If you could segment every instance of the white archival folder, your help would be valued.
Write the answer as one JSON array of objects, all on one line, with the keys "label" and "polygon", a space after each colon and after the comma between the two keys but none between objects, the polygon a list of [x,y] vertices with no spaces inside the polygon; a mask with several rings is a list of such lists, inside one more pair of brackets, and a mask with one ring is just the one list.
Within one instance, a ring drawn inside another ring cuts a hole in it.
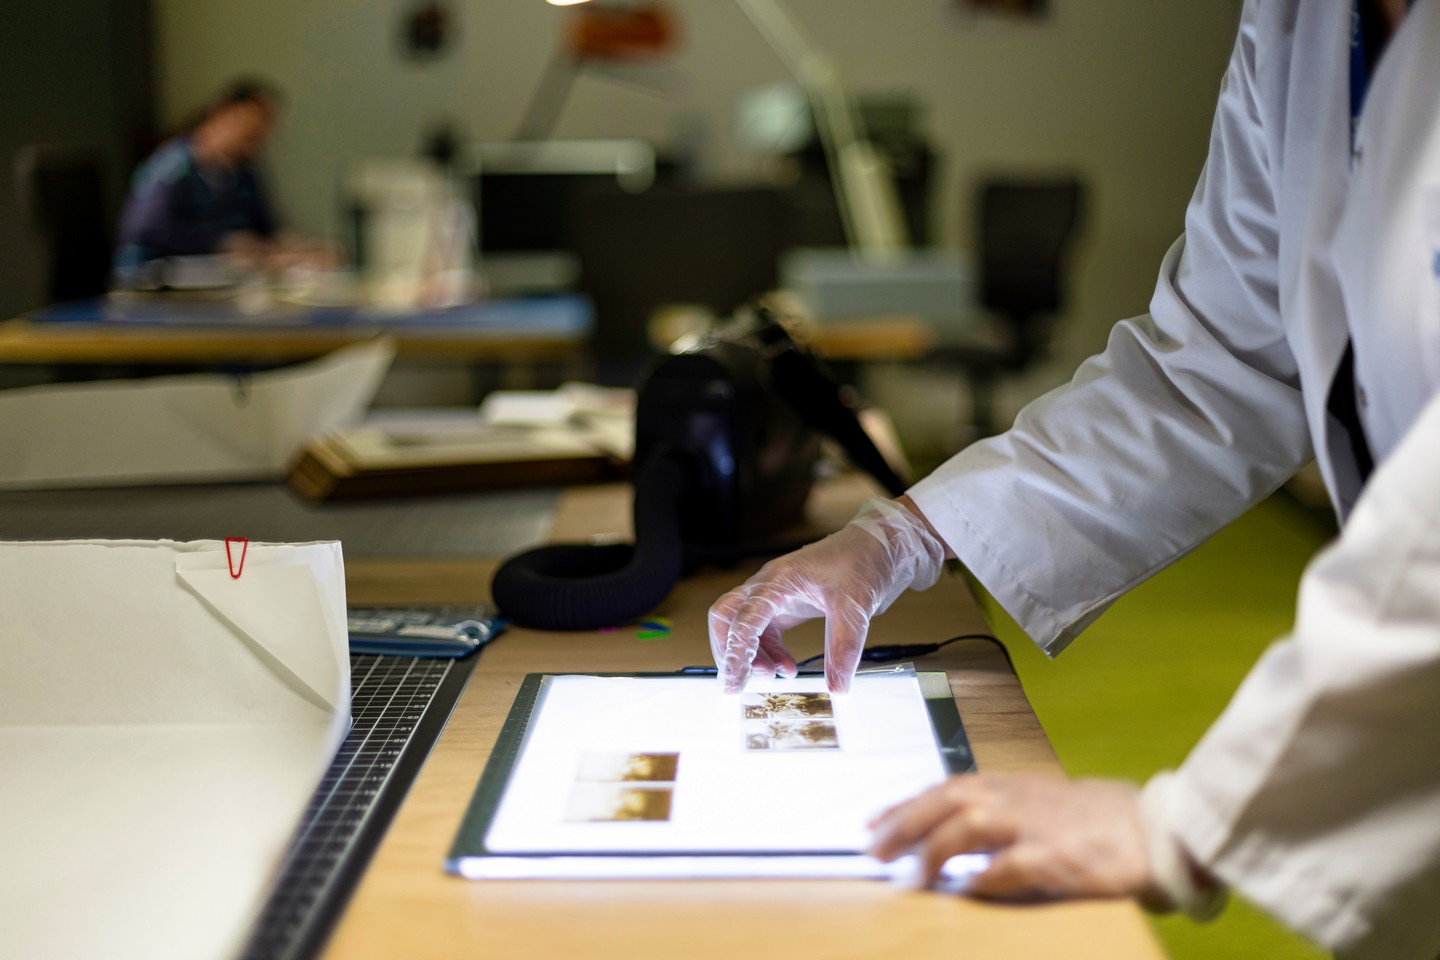
[{"label": "white archival folder", "polygon": [[214,541],[71,541],[47,543],[0,543],[0,903],[0,957],[99,958],[228,958],[240,951],[307,802],[349,725],[349,675],[342,557],[339,543],[248,544],[238,580],[230,575],[243,550]]},{"label": "white archival folder", "polygon": [[[895,870],[864,855],[872,817],[971,765],[969,749],[943,675],[937,675],[954,722],[942,737],[919,674],[907,670],[857,676],[849,694],[829,696],[822,676],[752,681],[742,695],[726,695],[713,677],[553,675],[528,679],[502,734],[447,863],[452,871],[474,879],[676,877],[889,877]],[[946,871],[955,877],[984,866],[985,857],[953,862]]]},{"label": "white archival folder", "polygon": [[135,484],[279,479],[310,438],[358,422],[380,385],[394,355],[394,343],[383,339],[343,348],[312,362],[244,377],[205,373],[131,380],[37,386],[0,391],[0,490]]}]

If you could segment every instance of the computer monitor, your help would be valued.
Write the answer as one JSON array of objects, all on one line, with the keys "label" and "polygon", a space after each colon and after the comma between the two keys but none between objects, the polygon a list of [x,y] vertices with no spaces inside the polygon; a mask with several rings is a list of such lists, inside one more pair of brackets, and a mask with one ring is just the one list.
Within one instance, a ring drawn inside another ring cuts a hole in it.
[{"label": "computer monitor", "polygon": [[477,146],[473,186],[479,226],[480,264],[492,291],[500,293],[563,289],[572,286],[580,273],[573,240],[573,214],[575,198],[581,192],[600,188],[630,192],[645,191],[655,179],[655,152],[646,142],[633,140],[578,140],[492,143]]}]

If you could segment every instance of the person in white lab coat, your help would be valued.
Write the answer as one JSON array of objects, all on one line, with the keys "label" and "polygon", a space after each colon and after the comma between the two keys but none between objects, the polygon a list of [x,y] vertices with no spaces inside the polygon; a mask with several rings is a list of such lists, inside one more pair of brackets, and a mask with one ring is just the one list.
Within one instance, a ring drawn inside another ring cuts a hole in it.
[{"label": "person in white lab coat", "polygon": [[1071,383],[1029,404],[1008,433],[967,448],[897,501],[873,501],[841,532],[768,565],[711,608],[711,644],[727,689],[739,690],[751,673],[793,675],[782,631],[810,617],[826,617],[826,671],[832,690],[847,689],[871,619],[906,588],[932,585],[945,556],[958,556],[1047,653],[1058,654],[1122,593],[1177,559],[1274,490],[1312,457],[1317,458],[1344,528],[1305,573],[1293,632],[1270,648],[1179,771],[1158,774],[1143,790],[1117,782],[981,775],[955,778],[877,819],[874,854],[889,859],[915,849],[927,878],[953,853],[994,850],[992,865],[972,886],[978,895],[1133,896],[1200,916],[1214,911],[1226,885],[1342,956],[1432,960],[1440,949],[1440,461],[1440,0],[1305,0],[1248,0],[1217,108],[1207,163],[1186,216],[1184,235],[1166,255],[1149,314],[1117,324],[1104,352],[1083,364]]}]

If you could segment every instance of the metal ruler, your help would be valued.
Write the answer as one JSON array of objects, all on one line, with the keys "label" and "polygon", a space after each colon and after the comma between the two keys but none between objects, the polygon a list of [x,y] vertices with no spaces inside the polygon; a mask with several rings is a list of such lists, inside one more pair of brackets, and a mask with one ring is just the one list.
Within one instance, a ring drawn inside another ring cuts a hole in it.
[{"label": "metal ruler", "polygon": [[352,654],[352,727],[310,801],[274,889],[257,922],[242,960],[299,960],[317,955],[453,708],[478,657],[474,655],[458,660]]}]

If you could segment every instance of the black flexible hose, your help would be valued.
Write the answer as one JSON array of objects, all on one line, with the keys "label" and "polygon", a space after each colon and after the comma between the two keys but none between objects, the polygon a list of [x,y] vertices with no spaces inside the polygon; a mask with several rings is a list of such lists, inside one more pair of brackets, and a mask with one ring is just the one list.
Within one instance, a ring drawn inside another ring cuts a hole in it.
[{"label": "black flexible hose", "polygon": [[561,544],[537,548],[511,557],[497,571],[492,582],[492,595],[502,616],[522,626],[546,630],[585,631],[625,623],[653,610],[671,591],[681,575],[684,556],[679,513],[680,500],[690,481],[690,471],[682,454],[657,449],[636,475],[634,520],[636,543],[615,545]]}]

